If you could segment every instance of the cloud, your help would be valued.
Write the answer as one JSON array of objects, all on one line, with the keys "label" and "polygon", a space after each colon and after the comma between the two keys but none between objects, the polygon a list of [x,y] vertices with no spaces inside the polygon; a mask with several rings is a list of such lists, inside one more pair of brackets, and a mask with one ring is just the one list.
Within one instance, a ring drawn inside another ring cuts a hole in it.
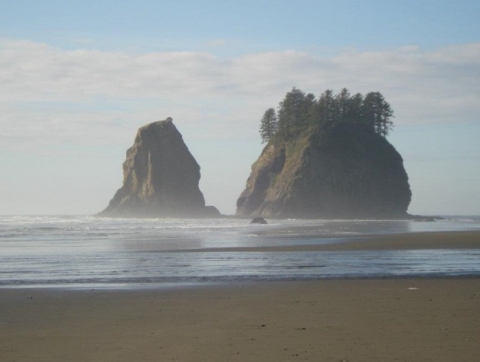
[{"label": "cloud", "polygon": [[323,57],[291,50],[247,55],[225,60],[208,53],[194,52],[156,52],[141,54],[80,49],[74,50],[62,50],[39,42],[0,40],[0,106],[2,129],[1,145],[11,142],[54,139],[82,143],[97,142],[114,143],[132,137],[132,130],[145,123],[171,116],[182,125],[184,131],[195,139],[227,139],[237,137],[256,138],[258,120],[266,108],[275,107],[287,91],[294,86],[317,95],[328,89],[339,90],[345,86],[352,92],[381,91],[395,110],[397,125],[445,122],[474,121],[480,112],[480,43],[456,45],[426,51],[414,46],[380,51],[361,51],[349,49],[335,56]]}]

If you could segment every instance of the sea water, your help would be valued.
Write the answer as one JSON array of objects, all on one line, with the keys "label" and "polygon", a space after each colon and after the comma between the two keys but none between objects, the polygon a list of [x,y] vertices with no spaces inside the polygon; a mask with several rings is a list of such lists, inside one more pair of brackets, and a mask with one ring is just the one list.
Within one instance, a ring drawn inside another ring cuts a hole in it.
[{"label": "sea water", "polygon": [[0,287],[136,288],[191,285],[206,283],[225,283],[284,280],[306,280],[326,278],[399,277],[419,277],[480,276],[480,250],[387,250],[365,251],[272,251],[267,249],[255,250],[254,247],[270,247],[316,245],[344,242],[348,239],[367,235],[435,231],[480,230],[480,217],[448,217],[437,222],[345,220],[273,220],[267,225],[251,225],[248,220],[228,218],[199,220],[179,219],[118,219],[87,216],[0,216]]}]

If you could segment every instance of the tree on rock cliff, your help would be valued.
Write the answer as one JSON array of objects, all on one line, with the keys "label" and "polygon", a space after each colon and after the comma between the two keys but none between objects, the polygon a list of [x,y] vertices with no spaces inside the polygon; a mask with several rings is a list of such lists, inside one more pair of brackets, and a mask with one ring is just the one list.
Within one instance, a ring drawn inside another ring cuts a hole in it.
[{"label": "tree on rock cliff", "polygon": [[284,139],[289,139],[294,138],[304,131],[308,127],[310,115],[315,102],[315,97],[312,93],[307,95],[300,90],[293,88],[292,91],[288,92],[283,100],[280,104],[278,110],[278,127],[277,131],[280,137]]},{"label": "tree on rock cliff", "polygon": [[339,113],[337,108],[337,102],[334,96],[333,91],[327,89],[319,98],[315,105],[315,111],[314,116],[311,121],[311,124],[316,128],[322,128],[326,129],[332,126],[338,122],[337,114]]},{"label": "tree on rock cliff", "polygon": [[390,119],[393,115],[393,111],[390,106],[389,102],[386,102],[382,94],[378,92],[369,92],[365,97],[363,104],[363,110],[362,114],[363,122],[367,124],[374,132],[379,134],[383,136],[387,136],[389,132],[393,127],[393,123]]},{"label": "tree on rock cliff", "polygon": [[342,89],[340,93],[336,94],[331,90],[326,90],[317,100],[313,94],[306,94],[297,88],[293,88],[278,105],[278,119],[274,117],[276,113],[272,107],[266,111],[261,121],[260,132],[263,144],[273,139],[280,142],[294,140],[315,130],[320,130],[327,133],[339,125],[350,126],[356,125],[362,127],[366,130],[386,137],[393,126],[391,119],[393,115],[393,111],[390,105],[379,92],[370,92],[365,97],[359,93],[352,96],[346,88]]},{"label": "tree on rock cliff", "polygon": [[275,110],[273,108],[269,108],[264,114],[261,120],[260,130],[260,134],[262,139],[262,143],[268,142],[270,140],[277,130],[277,118]]}]

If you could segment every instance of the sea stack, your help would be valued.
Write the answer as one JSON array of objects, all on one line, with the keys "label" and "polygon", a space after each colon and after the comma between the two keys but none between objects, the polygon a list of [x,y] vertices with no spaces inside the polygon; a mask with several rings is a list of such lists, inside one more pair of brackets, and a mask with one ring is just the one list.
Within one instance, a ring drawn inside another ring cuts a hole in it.
[{"label": "sea stack", "polygon": [[327,133],[314,132],[289,142],[270,142],[264,149],[258,160],[253,164],[251,173],[244,190],[237,201],[237,215],[248,217],[262,216],[272,218],[337,218],[341,219],[364,218],[408,218],[407,209],[411,199],[411,193],[402,158],[392,145],[381,135],[356,127],[339,126]]},{"label": "sea stack", "polygon": [[133,146],[127,150],[126,159],[123,165],[123,185],[116,193],[106,209],[99,213],[98,216],[119,217],[212,217],[221,215],[215,207],[205,205],[204,197],[198,186],[200,178],[200,167],[184,142],[182,136],[173,123],[172,118],[169,117],[165,120],[152,123],[142,127],[138,131]]}]

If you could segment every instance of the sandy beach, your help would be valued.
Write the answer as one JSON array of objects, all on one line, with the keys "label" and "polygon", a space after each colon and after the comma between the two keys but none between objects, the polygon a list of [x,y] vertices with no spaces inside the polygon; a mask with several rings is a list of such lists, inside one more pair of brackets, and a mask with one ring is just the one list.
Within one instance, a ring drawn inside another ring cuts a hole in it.
[{"label": "sandy beach", "polygon": [[[0,361],[269,361],[436,361],[477,361],[480,351],[480,278],[453,279],[375,279],[243,284],[172,290],[73,290],[51,289],[0,289]],[[403,240],[405,248],[416,240],[424,246],[436,238],[442,240],[442,247],[472,243],[478,245],[479,233],[466,232],[422,235],[409,234],[387,237],[392,248]],[[387,248],[377,237],[356,243],[378,243]]]}]

